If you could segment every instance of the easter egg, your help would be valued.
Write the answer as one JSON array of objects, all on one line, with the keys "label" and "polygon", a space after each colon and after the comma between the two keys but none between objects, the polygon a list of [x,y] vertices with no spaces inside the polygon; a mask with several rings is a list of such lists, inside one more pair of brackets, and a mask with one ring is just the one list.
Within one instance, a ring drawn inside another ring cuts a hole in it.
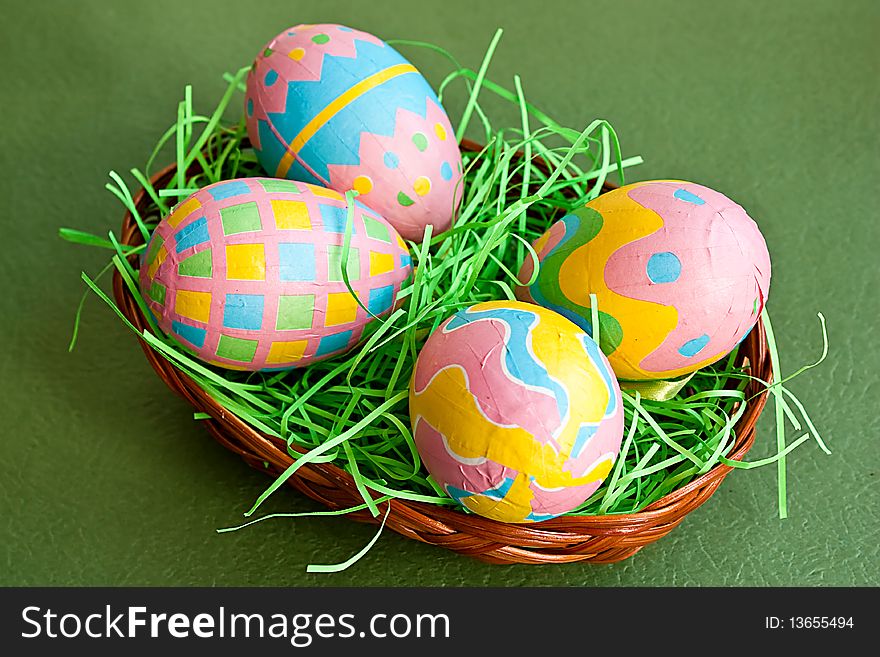
[{"label": "easter egg", "polygon": [[452,126],[438,98],[420,72],[393,48],[373,35],[339,25],[296,25],[271,40],[256,59],[247,78],[245,108],[248,134],[261,164],[269,175],[314,183],[342,192],[355,189],[360,201],[386,218],[407,239],[421,241],[425,226],[431,223],[434,235],[448,229],[461,198],[461,156]]},{"label": "easter egg", "polygon": [[491,301],[470,306],[447,319],[432,333],[418,355],[410,388],[409,403],[414,439],[422,461],[436,482],[455,500],[473,512],[495,520],[520,523],[546,520],[574,509],[596,491],[609,472],[621,446],[624,419],[620,390],[609,364],[596,343],[584,331],[554,311],[518,301]]},{"label": "easter egg", "polygon": [[[373,317],[387,314],[395,305],[400,287],[411,271],[411,258],[403,240],[381,216],[355,202],[352,226],[347,226],[347,202],[339,193],[305,183],[266,178],[245,178],[208,185],[181,202],[155,228],[139,272],[142,294],[159,327],[200,359],[229,369],[270,370],[302,366],[345,351],[356,344]],[[343,263],[356,297],[349,292],[343,280]],[[348,254],[344,253],[346,228],[350,233]]]},{"label": "easter egg", "polygon": [[[742,208],[723,194],[695,183],[676,181],[650,181],[628,185],[601,195],[558,221],[533,244],[541,264],[535,281],[517,288],[517,297],[558,311],[592,334],[590,294],[595,294],[598,308],[599,340],[619,380],[673,379],[720,360],[745,338],[758,319],[768,296],[771,269],[768,251],[760,229]],[[518,277],[523,284],[533,279],[533,262],[527,258]]]}]

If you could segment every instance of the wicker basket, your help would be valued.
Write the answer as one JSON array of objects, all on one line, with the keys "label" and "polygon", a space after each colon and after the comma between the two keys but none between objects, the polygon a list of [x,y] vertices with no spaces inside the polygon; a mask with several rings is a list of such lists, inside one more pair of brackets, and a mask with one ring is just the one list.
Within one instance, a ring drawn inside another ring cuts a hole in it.
[{"label": "wicker basket", "polygon": [[[379,505],[383,517],[386,503],[392,505],[386,524],[392,530],[409,538],[439,546],[492,563],[560,563],[582,561],[605,563],[620,561],[667,534],[714,493],[732,468],[719,463],[708,472],[660,499],[641,511],[631,514],[557,518],[533,524],[507,524],[441,506],[395,499]],[[241,456],[250,466],[276,477],[293,463],[285,441],[264,435],[225,410],[189,377],[141,340],[146,358],[163,381],[197,410],[211,416],[204,423],[211,435],[222,445]],[[363,501],[352,477],[342,469],[329,463],[308,463],[286,481],[302,493],[332,509],[341,509],[359,505]],[[735,443],[727,456],[734,460],[741,459],[753,444],[757,420],[767,401],[767,388],[751,380],[745,390],[748,397],[754,396],[735,428]],[[765,329],[760,321],[742,344],[739,351],[740,364],[747,362],[753,376],[769,382],[772,376]],[[146,321],[118,273],[113,280],[114,295],[123,313],[139,330],[147,327]],[[137,245],[144,241],[131,214],[125,213],[120,240],[125,244]],[[176,165],[171,165],[153,177],[152,182],[157,188],[168,184],[176,171]],[[136,208],[143,216],[150,205],[150,197],[142,189],[135,197]],[[380,522],[366,511],[347,514],[351,519],[363,522]],[[480,150],[475,144],[462,142],[465,150]]]}]

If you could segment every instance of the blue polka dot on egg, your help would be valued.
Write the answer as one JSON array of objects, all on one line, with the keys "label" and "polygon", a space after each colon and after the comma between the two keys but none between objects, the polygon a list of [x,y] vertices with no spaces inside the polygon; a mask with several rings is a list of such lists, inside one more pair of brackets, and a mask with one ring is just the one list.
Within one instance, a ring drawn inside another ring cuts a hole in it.
[{"label": "blue polka dot on egg", "polygon": [[706,333],[697,338],[689,340],[679,347],[678,352],[683,356],[688,357],[692,357],[698,354],[708,343],[710,339]]},{"label": "blue polka dot on egg", "polygon": [[387,168],[392,169],[396,169],[399,164],[399,157],[394,153],[389,151],[384,154],[384,163]]},{"label": "blue polka dot on egg", "polygon": [[681,263],[678,257],[672,252],[659,252],[653,254],[649,259],[646,267],[648,278],[654,283],[658,284],[675,282],[680,277],[681,271]]},{"label": "blue polka dot on egg", "polygon": [[682,188],[675,191],[673,196],[678,199],[696,205],[702,205],[706,202],[704,200],[695,194],[687,190]]},{"label": "blue polka dot on egg", "polygon": [[440,173],[443,180],[448,181],[452,178],[453,171],[451,166],[448,161],[444,161],[441,166]]}]

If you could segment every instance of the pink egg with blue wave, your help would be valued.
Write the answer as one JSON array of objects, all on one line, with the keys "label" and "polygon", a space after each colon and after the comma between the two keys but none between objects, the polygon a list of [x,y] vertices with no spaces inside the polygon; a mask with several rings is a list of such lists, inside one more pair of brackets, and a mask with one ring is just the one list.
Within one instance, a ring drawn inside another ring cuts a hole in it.
[{"label": "pink egg with blue wave", "polygon": [[321,24],[292,26],[271,40],[257,57],[248,76],[245,105],[248,135],[262,166],[270,176],[305,181],[342,192],[355,189],[363,203],[387,219],[404,238],[421,242],[427,224],[435,235],[449,229],[461,199],[462,165],[460,151],[449,118],[432,88],[415,67],[387,43],[370,34],[341,25]]},{"label": "pink egg with blue wave", "polygon": [[595,493],[611,469],[622,443],[624,415],[620,389],[608,362],[593,339],[568,319],[546,308],[517,301],[489,301],[460,310],[433,331],[418,355],[410,387],[409,406],[415,442],[423,463],[436,482],[463,507],[476,514],[501,522],[524,523],[543,521],[574,510]]}]

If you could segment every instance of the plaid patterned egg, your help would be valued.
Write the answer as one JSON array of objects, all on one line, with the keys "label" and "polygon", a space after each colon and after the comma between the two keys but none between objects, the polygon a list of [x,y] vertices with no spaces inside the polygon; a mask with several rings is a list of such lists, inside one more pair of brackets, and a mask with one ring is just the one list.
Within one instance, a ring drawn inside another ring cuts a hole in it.
[{"label": "plaid patterned egg", "polygon": [[417,69],[391,46],[371,34],[334,24],[292,26],[271,40],[256,59],[247,79],[245,106],[248,135],[263,168],[271,176],[306,181],[343,192],[352,189],[359,191],[359,200],[386,218],[405,239],[421,241],[426,225],[432,224],[434,236],[449,228],[461,197],[462,162],[455,134],[446,113],[434,91]]},{"label": "plaid patterned egg", "polygon": [[141,291],[160,328],[205,362],[231,369],[272,370],[299,367],[346,351],[357,343],[368,323],[394,309],[401,286],[411,271],[411,257],[403,240],[386,220],[356,201],[345,269],[357,299],[346,289],[342,273],[347,215],[347,200],[337,192],[301,182],[264,178],[247,178],[217,183],[203,188],[179,204],[155,229],[140,269]]}]

